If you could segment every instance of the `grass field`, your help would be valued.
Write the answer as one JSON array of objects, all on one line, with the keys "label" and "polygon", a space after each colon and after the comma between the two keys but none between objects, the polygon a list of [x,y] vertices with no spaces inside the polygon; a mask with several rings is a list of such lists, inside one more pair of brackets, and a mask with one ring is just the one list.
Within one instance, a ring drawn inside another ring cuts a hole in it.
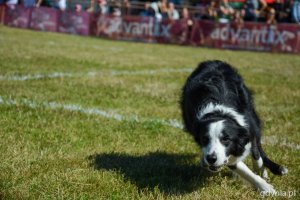
[{"label": "grass field", "polygon": [[226,61],[237,67],[248,85],[255,93],[256,108],[264,122],[265,150],[272,159],[287,166],[290,174],[281,177],[270,175],[270,181],[278,191],[296,191],[295,200],[300,198],[300,73],[300,55],[294,55],[245,52],[162,45],[121,42],[52,33],[36,32],[0,26],[0,195],[0,199],[223,199],[260,199],[259,193],[236,180],[227,169],[215,174],[210,174],[199,167],[200,153],[192,138],[174,125],[174,120],[180,121],[180,112],[178,104],[181,88],[190,71],[201,61],[214,59]]}]

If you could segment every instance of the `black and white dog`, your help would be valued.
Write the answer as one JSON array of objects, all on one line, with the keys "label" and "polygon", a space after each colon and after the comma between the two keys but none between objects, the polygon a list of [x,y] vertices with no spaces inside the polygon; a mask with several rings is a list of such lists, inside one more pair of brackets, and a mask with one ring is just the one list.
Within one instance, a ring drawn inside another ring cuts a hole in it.
[{"label": "black and white dog", "polygon": [[[201,148],[203,153],[203,157],[201,163],[211,171],[218,171],[222,166],[227,166],[236,173],[243,179],[251,184],[260,191],[271,192],[275,192],[273,186],[267,183],[263,178],[267,178],[267,172],[265,167],[269,168],[271,172],[277,175],[282,175],[288,173],[287,169],[275,163],[268,158],[262,149],[261,144],[261,125],[260,120],[255,110],[253,100],[250,91],[245,85],[240,75],[229,64],[219,61],[207,61],[200,64],[196,70],[189,76],[184,87],[181,102],[182,115],[186,131],[192,135]],[[259,175],[254,174],[242,161],[251,153],[253,159],[253,163]]]}]

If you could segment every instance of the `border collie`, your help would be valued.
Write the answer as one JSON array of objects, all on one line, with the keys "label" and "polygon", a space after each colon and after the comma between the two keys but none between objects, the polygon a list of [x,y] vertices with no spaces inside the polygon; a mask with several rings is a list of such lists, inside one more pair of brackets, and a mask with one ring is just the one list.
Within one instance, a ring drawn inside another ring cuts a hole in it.
[{"label": "border collie", "polygon": [[[198,67],[188,78],[182,92],[181,104],[182,114],[185,130],[190,133],[201,148],[204,156],[201,160],[201,165],[212,171],[218,171],[221,167],[226,166],[239,175],[242,179],[251,184],[257,189],[261,191],[274,193],[275,191],[272,185],[268,184],[263,178],[267,179],[267,172],[265,167],[269,168],[272,173],[278,175],[282,175],[288,172],[287,168],[280,166],[269,159],[266,155],[261,146],[261,122],[255,110],[253,100],[250,91],[245,85],[241,76],[228,64],[221,61],[208,61],[200,63]],[[245,165],[243,161],[251,152],[253,160],[253,164],[258,175],[254,173]]]}]

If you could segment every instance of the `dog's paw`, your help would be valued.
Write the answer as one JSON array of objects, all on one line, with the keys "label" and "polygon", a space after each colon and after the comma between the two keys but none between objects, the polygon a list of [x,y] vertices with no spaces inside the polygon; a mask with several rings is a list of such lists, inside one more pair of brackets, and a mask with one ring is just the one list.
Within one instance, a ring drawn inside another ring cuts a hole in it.
[{"label": "dog's paw", "polygon": [[268,180],[269,179],[267,170],[264,168],[263,168],[261,172],[261,175],[263,179]]},{"label": "dog's paw", "polygon": [[281,167],[280,171],[281,169],[281,175],[284,175],[288,173],[288,169],[285,167]]},{"label": "dog's paw", "polygon": [[268,183],[264,180],[262,180],[260,184],[257,185],[258,190],[262,192],[270,193],[271,194],[275,194],[276,192],[275,188],[270,184]]}]

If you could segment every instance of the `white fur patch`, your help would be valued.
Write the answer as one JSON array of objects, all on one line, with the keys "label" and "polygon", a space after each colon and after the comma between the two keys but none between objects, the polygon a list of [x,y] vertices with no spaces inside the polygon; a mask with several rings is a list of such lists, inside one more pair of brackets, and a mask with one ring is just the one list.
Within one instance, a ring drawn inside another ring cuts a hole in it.
[{"label": "white fur patch", "polygon": [[[204,158],[206,158],[206,156],[215,153],[217,157],[217,161],[213,164],[216,166],[220,166],[226,163],[227,161],[226,153],[226,149],[225,147],[220,141],[221,134],[224,128],[224,120],[222,120],[210,124],[208,133],[209,135],[209,144],[206,146],[202,148],[202,150],[204,154]],[[206,159],[205,160],[207,163]]]},{"label": "white fur patch", "polygon": [[222,112],[222,113],[231,115],[237,122],[240,126],[245,127],[247,126],[247,124],[243,115],[240,114],[232,108],[228,107],[224,105],[209,103],[204,107],[202,108],[201,109],[197,116],[197,119],[201,120],[204,115],[217,111]]},{"label": "white fur patch", "polygon": [[276,192],[273,186],[269,184],[263,179],[259,176],[255,174],[241,161],[236,164],[236,169],[232,170],[234,171],[242,178],[253,185],[256,188],[261,191],[266,192],[274,193]]},{"label": "white fur patch", "polygon": [[263,161],[261,157],[259,157],[258,161],[257,159],[257,164],[259,168],[262,168],[263,166]]}]

